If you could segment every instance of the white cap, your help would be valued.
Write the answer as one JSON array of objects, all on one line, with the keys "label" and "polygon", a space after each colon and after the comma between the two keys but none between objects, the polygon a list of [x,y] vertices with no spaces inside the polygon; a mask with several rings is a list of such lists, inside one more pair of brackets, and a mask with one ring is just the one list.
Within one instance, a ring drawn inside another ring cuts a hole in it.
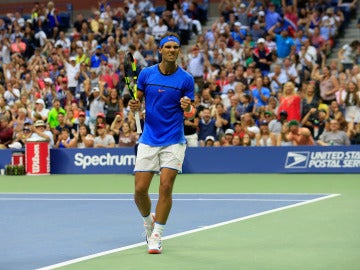
[{"label": "white cap", "polygon": [[69,61],[76,61],[76,57],[72,56],[69,58]]},{"label": "white cap", "polygon": [[241,23],[239,22],[235,22],[234,26],[235,25],[236,26],[241,27]]},{"label": "white cap", "polygon": [[257,40],[257,44],[261,43],[265,43],[265,39],[264,38],[260,38]]},{"label": "white cap", "polygon": [[53,82],[51,78],[48,77],[44,79],[44,82],[52,84]]},{"label": "white cap", "polygon": [[92,90],[92,92],[100,92],[100,91],[99,87],[94,87]]},{"label": "white cap", "polygon": [[19,142],[15,142],[13,143],[8,145],[9,148],[14,149],[21,149],[22,147],[21,143]]},{"label": "white cap", "polygon": [[245,8],[246,6],[243,2],[240,6],[241,8]]},{"label": "white cap", "polygon": [[206,141],[210,140],[214,142],[215,142],[215,138],[212,136],[207,136],[205,140]]},{"label": "white cap", "polygon": [[260,16],[265,16],[265,15],[264,11],[259,11],[258,14]]},{"label": "white cap", "polygon": [[46,105],[45,104],[43,99],[42,99],[37,99],[35,103],[38,104]]},{"label": "white cap", "polygon": [[225,134],[228,134],[233,135],[234,134],[234,130],[232,129],[226,129]]}]

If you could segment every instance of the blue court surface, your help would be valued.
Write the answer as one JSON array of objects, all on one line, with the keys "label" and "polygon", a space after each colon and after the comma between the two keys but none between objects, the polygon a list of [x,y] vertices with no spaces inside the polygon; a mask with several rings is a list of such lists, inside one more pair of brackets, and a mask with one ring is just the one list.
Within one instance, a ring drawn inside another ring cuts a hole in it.
[{"label": "blue court surface", "polygon": [[[0,194],[0,237],[1,241],[0,260],[0,269],[9,270],[24,270],[37,269],[83,257],[113,250],[117,251],[141,245],[145,245],[142,220],[134,203],[132,194]],[[175,194],[172,211],[166,229],[164,239],[171,238],[219,226],[321,200],[336,196],[336,194]],[[157,199],[156,195],[152,195],[152,200],[155,205]]]}]

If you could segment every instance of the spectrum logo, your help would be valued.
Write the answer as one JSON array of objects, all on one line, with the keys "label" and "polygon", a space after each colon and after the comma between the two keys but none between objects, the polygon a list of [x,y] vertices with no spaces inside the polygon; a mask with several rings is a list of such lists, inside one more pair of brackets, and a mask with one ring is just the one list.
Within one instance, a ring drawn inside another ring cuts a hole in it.
[{"label": "spectrum logo", "polygon": [[285,168],[289,169],[290,168],[298,169],[301,168],[307,168],[308,164],[309,156],[310,156],[310,152],[288,152],[287,155],[285,163]]}]

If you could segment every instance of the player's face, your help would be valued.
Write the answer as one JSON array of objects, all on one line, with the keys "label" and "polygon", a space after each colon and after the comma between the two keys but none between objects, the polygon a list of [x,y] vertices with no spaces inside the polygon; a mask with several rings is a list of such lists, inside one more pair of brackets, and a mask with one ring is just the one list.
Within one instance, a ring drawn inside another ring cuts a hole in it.
[{"label": "player's face", "polygon": [[163,60],[171,62],[175,62],[176,61],[180,51],[180,47],[178,43],[174,42],[171,41],[164,44],[162,48],[160,48],[160,52],[162,55]]}]

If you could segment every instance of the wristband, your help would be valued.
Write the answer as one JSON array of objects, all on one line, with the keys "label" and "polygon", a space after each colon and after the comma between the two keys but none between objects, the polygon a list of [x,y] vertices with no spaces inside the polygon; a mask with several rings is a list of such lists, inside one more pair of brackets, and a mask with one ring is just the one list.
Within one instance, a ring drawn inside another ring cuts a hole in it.
[{"label": "wristband", "polygon": [[191,108],[189,112],[185,112],[184,110],[184,117],[187,119],[191,119],[195,117],[196,110],[194,106],[191,105]]}]

